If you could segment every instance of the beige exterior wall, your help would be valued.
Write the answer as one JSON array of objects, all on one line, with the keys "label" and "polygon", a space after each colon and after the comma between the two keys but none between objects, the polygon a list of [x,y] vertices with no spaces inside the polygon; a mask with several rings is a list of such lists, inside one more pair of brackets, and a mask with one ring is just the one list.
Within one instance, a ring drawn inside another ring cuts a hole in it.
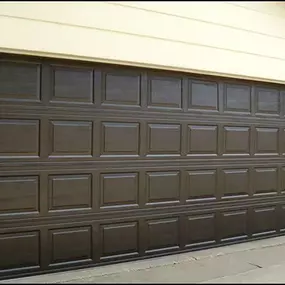
[{"label": "beige exterior wall", "polygon": [[27,54],[115,63],[220,75],[285,83],[285,8],[284,3],[262,2],[130,2],[120,2],[21,2],[0,2],[0,51]]}]

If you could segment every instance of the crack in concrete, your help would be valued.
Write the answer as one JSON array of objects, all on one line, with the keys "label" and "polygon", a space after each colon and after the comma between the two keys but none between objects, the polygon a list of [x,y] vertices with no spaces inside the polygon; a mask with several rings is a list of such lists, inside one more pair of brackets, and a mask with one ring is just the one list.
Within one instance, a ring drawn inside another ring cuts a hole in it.
[{"label": "crack in concrete", "polygon": [[254,263],[248,262],[248,264],[252,265],[258,268],[263,268],[263,267],[259,265]]}]

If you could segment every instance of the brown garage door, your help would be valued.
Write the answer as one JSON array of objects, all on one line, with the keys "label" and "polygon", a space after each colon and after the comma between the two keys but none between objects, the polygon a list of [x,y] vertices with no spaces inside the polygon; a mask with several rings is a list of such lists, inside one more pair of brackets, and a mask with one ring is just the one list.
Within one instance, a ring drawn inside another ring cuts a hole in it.
[{"label": "brown garage door", "polygon": [[23,274],[98,264],[114,261],[200,248],[282,233],[285,228],[285,217],[284,174],[285,169],[284,126],[284,94],[281,86],[234,80],[88,63],[2,55],[0,66],[0,276],[4,278]]}]

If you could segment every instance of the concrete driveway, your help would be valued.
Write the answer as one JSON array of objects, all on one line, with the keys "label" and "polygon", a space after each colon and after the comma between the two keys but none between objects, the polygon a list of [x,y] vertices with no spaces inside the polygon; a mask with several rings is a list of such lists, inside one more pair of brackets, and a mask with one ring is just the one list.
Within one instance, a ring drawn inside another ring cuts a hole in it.
[{"label": "concrete driveway", "polygon": [[278,237],[217,248],[150,259],[141,261],[131,262],[82,270],[77,270],[66,272],[2,281],[1,283],[108,283],[285,283],[285,237]]}]

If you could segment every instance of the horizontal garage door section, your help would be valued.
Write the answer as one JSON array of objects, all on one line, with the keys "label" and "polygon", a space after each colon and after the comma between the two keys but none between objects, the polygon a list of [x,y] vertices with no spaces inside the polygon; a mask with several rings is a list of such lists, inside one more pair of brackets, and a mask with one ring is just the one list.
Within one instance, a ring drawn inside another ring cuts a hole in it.
[{"label": "horizontal garage door section", "polygon": [[285,154],[284,94],[282,86],[220,78],[200,76],[127,67],[29,57],[2,55],[0,65],[0,271],[2,278],[69,268],[82,267],[116,261],[195,249],[267,236],[282,234],[285,228],[285,203],[284,188]]}]

